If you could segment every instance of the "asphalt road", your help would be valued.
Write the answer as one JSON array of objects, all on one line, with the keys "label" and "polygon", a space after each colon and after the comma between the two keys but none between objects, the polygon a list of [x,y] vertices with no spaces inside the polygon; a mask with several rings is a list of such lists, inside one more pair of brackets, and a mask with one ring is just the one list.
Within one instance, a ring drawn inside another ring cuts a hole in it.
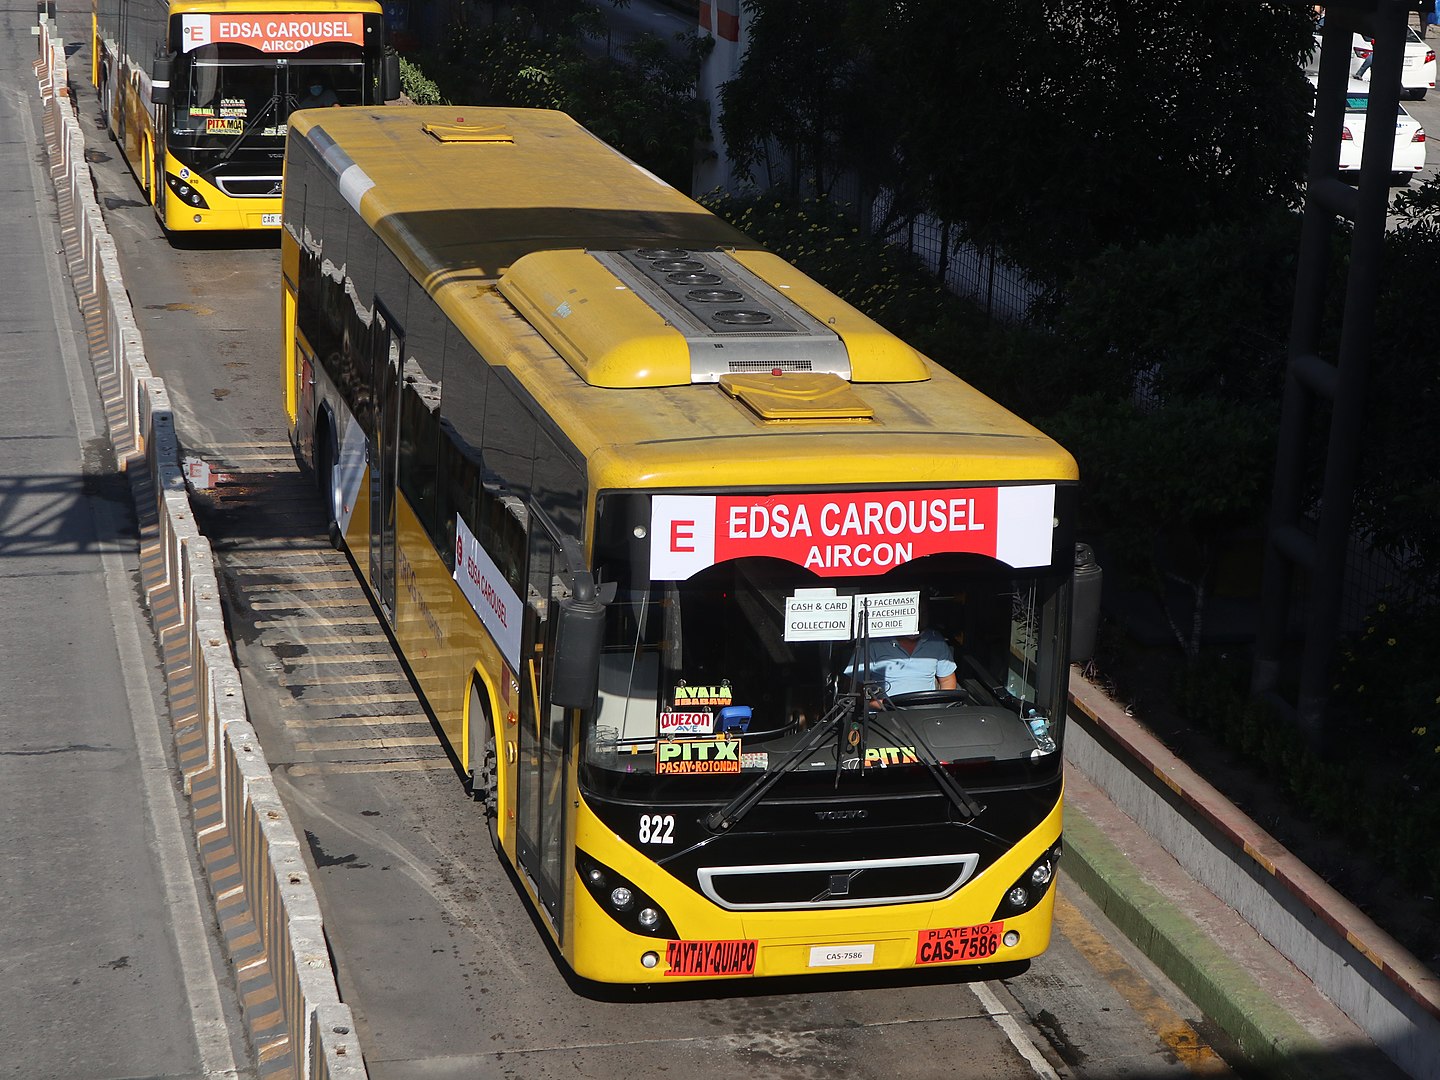
[{"label": "asphalt road", "polygon": [[[289,455],[280,403],[278,254],[271,236],[167,241],[99,122],[83,49],[72,61],[87,150],[151,364],[168,386],[186,453],[212,466],[214,485],[197,496],[199,517],[216,545],[248,706],[287,807],[308,849],[344,997],[354,1010],[369,1072],[374,1078],[709,1076],[907,1078],[952,1076],[1181,1077],[1196,1069],[1223,1076],[1224,1068],[1195,1033],[1197,1012],[1112,935],[1066,881],[1057,944],[1028,970],[696,988],[645,995],[578,984],[563,973],[510,876],[492,854],[484,828],[343,557],[327,549],[316,500]],[[61,28],[81,43],[89,6],[63,5]]]},{"label": "asphalt road", "polygon": [[0,622],[0,1047],[0,1076],[65,1080],[110,1077],[250,1077],[236,999],[216,942],[215,921],[196,862],[170,750],[170,730],[154,640],[137,592],[138,558],[130,492],[109,451],[75,301],[64,272],[54,198],[39,142],[40,116],[34,73],[33,7],[0,11],[0,271],[6,294],[0,323]]}]

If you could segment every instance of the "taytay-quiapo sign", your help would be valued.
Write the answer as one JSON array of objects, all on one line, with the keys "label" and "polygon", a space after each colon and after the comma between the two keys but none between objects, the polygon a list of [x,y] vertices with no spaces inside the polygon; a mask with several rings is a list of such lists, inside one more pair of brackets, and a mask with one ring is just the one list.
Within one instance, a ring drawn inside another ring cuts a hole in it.
[{"label": "taytay-quiapo sign", "polygon": [[991,556],[1014,567],[1045,566],[1052,561],[1055,484],[1033,484],[1012,486],[869,492],[718,495],[656,495],[652,501],[650,547],[652,580],[683,580],[710,565],[742,557],[767,556],[798,564],[822,577],[877,575],[917,558],[943,552],[972,552]]}]

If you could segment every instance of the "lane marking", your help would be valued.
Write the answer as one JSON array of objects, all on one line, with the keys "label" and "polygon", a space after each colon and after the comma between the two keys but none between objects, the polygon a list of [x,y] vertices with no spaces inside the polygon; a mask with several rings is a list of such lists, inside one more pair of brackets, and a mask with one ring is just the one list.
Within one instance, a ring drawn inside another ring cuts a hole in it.
[{"label": "lane marking", "polygon": [[287,689],[298,688],[302,689],[310,686],[327,685],[396,684],[408,686],[408,679],[397,670],[392,674],[382,673],[368,676],[342,673],[315,674],[296,679],[281,676],[277,681],[280,686]]},{"label": "lane marking", "polygon": [[439,749],[437,741],[433,735],[425,736],[402,736],[366,739],[332,740],[321,742],[301,742],[296,744],[296,749],[305,752],[330,752],[364,750],[391,750],[403,748],[424,746]]},{"label": "lane marking", "polygon": [[282,701],[282,708],[308,707],[322,704],[328,706],[351,705],[360,705],[372,703],[389,703],[416,702],[416,697],[414,692],[402,694],[377,694],[333,697],[329,696],[312,699],[303,699],[287,698]]},{"label": "lane marking", "polygon": [[[383,727],[387,726],[406,727],[416,727],[423,726],[428,729],[431,725],[428,717],[423,714],[389,714],[370,716],[347,716],[309,717],[296,726],[304,727],[311,724],[320,725],[332,725],[338,727]],[[429,738],[433,743],[434,739],[433,733]]]},{"label": "lane marking", "polygon": [[1030,1066],[1034,1074],[1044,1080],[1059,1080],[1059,1076],[1044,1057],[1029,1036],[1027,1031],[1005,1007],[986,983],[977,982],[968,984],[986,1013],[1001,1029],[1015,1048]]},{"label": "lane marking", "polygon": [[330,610],[340,609],[349,610],[372,610],[369,600],[361,599],[329,598],[318,597],[308,599],[303,602],[289,602],[282,600],[269,600],[247,601],[247,607],[257,611],[280,611],[301,608],[312,608]]},{"label": "lane marking", "polygon": [[447,757],[388,762],[384,761],[368,762],[312,762],[296,763],[286,766],[286,772],[296,776],[334,774],[364,774],[388,772],[402,773],[407,772],[455,771]]},{"label": "lane marking", "polygon": [[1142,1021],[1153,1031],[1168,1050],[1193,1073],[1203,1076],[1233,1076],[1230,1066],[1202,1039],[1198,1032],[1165,1001],[1063,893],[1059,892],[1056,899],[1055,921],[1066,937],[1101,977],[1117,991]]},{"label": "lane marking", "polygon": [[[369,665],[384,661],[396,661],[392,651],[371,653],[341,653],[326,655],[316,655],[312,653],[287,659],[279,662],[290,668],[290,673],[305,667],[313,667],[350,664],[359,665]],[[344,645],[349,642],[326,643]],[[405,679],[402,673],[397,679]]]}]

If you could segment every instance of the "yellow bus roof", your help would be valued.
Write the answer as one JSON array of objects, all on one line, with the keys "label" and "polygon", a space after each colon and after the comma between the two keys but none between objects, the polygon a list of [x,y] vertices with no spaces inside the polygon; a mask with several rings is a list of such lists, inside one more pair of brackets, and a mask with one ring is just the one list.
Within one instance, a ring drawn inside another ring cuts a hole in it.
[{"label": "yellow bus roof", "polygon": [[380,0],[170,0],[169,9],[172,14],[266,14],[354,12],[373,14],[384,13]]},{"label": "yellow bus roof", "polygon": [[[1050,438],[926,358],[684,195],[599,140],[562,113],[534,110],[399,106],[318,110],[293,114],[290,137],[306,139],[336,175],[339,189],[483,357],[512,374],[585,456],[596,488],[802,485],[1062,481],[1078,477],[1074,459]],[[805,382],[792,372],[695,382],[649,369],[675,368],[662,319],[648,317],[620,287],[602,288],[603,274],[566,291],[564,276],[575,257],[544,262],[538,282],[500,279],[525,256],[549,252],[616,252],[658,246],[726,252],[844,340],[855,370],[847,380],[818,375]],[[604,316],[572,341],[552,316],[588,305]],[[648,347],[598,357],[586,350],[623,348],[629,335],[652,334]]]}]

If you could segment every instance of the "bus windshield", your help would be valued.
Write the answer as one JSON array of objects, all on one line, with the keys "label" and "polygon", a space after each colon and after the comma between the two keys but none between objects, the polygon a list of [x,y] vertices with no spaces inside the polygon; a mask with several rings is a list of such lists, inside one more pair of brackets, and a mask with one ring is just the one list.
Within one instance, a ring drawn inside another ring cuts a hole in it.
[{"label": "bus windshield", "polygon": [[[599,701],[586,732],[584,756],[588,781],[607,791],[644,789],[656,799],[726,798],[780,763],[803,783],[806,774],[884,776],[884,787],[933,788],[932,765],[962,766],[969,783],[1016,781],[1056,768],[1065,667],[1061,606],[1068,601],[1064,578],[1050,570],[1020,572],[986,555],[946,553],[918,559],[881,576],[818,579],[798,565],[771,558],[741,558],[709,566],[686,580],[649,582],[623,563],[601,563],[598,573],[618,586],[607,612],[607,641],[601,660]],[[855,699],[854,721],[815,743],[813,731],[848,693]],[[893,665],[903,650],[934,662],[920,664],[918,677]],[[817,747],[792,761],[788,752],[808,743]]]},{"label": "bus windshield", "polygon": [[185,72],[175,83],[170,113],[171,135],[195,148],[232,151],[238,147],[282,148],[291,112],[297,109],[363,103],[366,72],[359,50],[351,46],[318,45],[297,56],[272,56],[240,44],[218,43],[200,47],[189,54]]}]

